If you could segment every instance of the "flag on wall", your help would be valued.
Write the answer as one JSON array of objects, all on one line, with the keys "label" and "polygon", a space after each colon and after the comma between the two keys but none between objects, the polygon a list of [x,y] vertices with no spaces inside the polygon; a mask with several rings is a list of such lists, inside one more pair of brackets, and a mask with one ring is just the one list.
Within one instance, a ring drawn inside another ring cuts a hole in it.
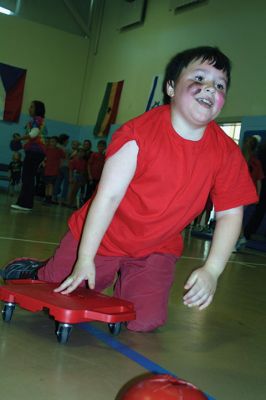
[{"label": "flag on wall", "polygon": [[144,111],[147,111],[158,106],[163,104],[163,96],[162,87],[164,76],[161,74],[158,75],[154,77],[147,103],[146,110]]},{"label": "flag on wall", "polygon": [[24,88],[27,70],[8,65],[0,62],[0,120],[15,122],[19,120],[21,110]]},{"label": "flag on wall", "polygon": [[106,137],[109,132],[111,124],[115,122],[118,110],[119,103],[124,82],[123,80],[118,82],[111,82],[107,83],[107,84],[103,100],[98,115],[96,124],[94,130],[94,135],[98,137]]}]

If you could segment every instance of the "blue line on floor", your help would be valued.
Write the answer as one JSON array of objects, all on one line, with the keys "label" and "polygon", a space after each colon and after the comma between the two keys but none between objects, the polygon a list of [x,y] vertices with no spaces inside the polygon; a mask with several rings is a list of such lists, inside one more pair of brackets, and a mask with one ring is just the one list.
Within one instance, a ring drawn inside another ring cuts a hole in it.
[{"label": "blue line on floor", "polygon": [[[104,343],[120,353],[127,357],[141,366],[152,373],[159,374],[167,374],[176,377],[176,375],[150,360],[139,353],[133,350],[129,347],[120,342],[116,339],[103,331],[95,327],[88,323],[77,324],[80,328],[88,332]],[[208,399],[209,400],[216,400],[209,395],[205,393]]]}]

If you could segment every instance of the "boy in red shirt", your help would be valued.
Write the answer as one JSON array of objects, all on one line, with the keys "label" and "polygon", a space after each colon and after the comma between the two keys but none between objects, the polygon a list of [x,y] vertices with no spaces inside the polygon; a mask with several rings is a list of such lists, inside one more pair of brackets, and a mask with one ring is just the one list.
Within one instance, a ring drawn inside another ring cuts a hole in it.
[{"label": "boy in red shirt", "polygon": [[91,289],[101,290],[111,285],[116,276],[115,295],[133,302],[136,310],[136,320],[128,323],[128,329],[136,331],[150,331],[164,324],[166,320],[169,294],[174,278],[176,260],[182,255],[182,231],[203,209],[210,192],[216,213],[216,227],[209,255],[200,267],[195,269],[185,284],[184,305],[203,309],[211,303],[217,286],[218,279],[225,267],[240,232],[244,205],[258,201],[256,191],[249,175],[246,163],[237,145],[213,121],[222,109],[230,82],[230,61],[219,49],[211,47],[200,47],[179,53],[171,60],[166,69],[164,84],[165,105],[156,108],[126,123],[114,134],[107,150],[105,166],[95,197],[72,215],[69,221],[70,230],[63,239],[53,258],[44,264],[37,261],[23,261],[11,262],[3,271],[4,280],[31,277],[54,282],[62,282],[55,291],[64,294],[70,293],[87,281]]},{"label": "boy in red shirt", "polygon": [[90,157],[88,161],[88,177],[89,183],[87,187],[86,200],[90,198],[95,190],[100,180],[102,172],[104,167],[105,159],[106,141],[104,140],[100,140],[97,144],[98,152],[93,152]]},{"label": "boy in red shirt", "polygon": [[77,154],[69,163],[69,178],[70,188],[68,201],[69,205],[69,207],[74,208],[72,207],[76,208],[76,204],[75,203],[77,194],[80,188],[85,185],[87,176],[87,161],[85,157],[85,151],[83,148],[79,148],[77,152]]},{"label": "boy in red shirt", "polygon": [[52,196],[54,191],[54,187],[59,171],[61,160],[65,158],[65,154],[61,148],[57,147],[57,137],[54,136],[50,138],[49,144],[46,148],[46,155],[44,171],[45,189],[45,198],[44,205],[52,205]]}]

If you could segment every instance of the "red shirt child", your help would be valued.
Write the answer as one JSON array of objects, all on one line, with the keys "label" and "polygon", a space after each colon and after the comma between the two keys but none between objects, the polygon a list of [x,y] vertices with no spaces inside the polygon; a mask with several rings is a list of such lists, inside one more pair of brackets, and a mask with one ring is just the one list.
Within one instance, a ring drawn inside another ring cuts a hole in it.
[{"label": "red shirt child", "polygon": [[[112,156],[124,145],[130,141],[135,140],[139,149],[137,169],[124,198],[121,202],[105,235],[98,250],[98,254],[108,256],[126,256],[137,257],[146,256],[151,253],[161,253],[181,255],[183,246],[181,232],[203,209],[210,192],[216,212],[251,203],[256,201],[256,194],[251,182],[246,163],[239,148],[232,139],[227,136],[217,124],[213,121],[208,124],[203,137],[200,141],[193,141],[185,140],[175,132],[172,126],[169,106],[160,106],[130,121],[121,127],[113,136],[106,155],[107,159]],[[83,207],[72,215],[69,221],[69,227],[75,238],[79,241],[90,203],[86,203]],[[230,154],[230,163],[226,162]]]},{"label": "red shirt child", "polygon": [[46,156],[45,167],[44,172],[45,176],[50,176],[55,177],[58,175],[61,162],[62,159],[65,159],[65,155],[64,151],[60,148],[56,147],[56,141],[53,137],[52,139],[51,137],[49,146],[46,149]]},{"label": "red shirt child", "polygon": [[98,151],[99,152],[93,152],[90,157],[88,161],[88,170],[89,180],[99,182],[101,176],[105,161],[105,155],[106,143],[104,140],[100,140],[97,145]]}]

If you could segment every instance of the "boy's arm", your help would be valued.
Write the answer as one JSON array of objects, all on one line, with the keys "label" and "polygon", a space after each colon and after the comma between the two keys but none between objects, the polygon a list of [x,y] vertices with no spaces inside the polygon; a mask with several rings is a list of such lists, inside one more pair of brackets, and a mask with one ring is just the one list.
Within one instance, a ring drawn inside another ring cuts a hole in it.
[{"label": "boy's arm", "polygon": [[78,258],[72,273],[55,291],[65,294],[70,293],[78,287],[83,280],[88,280],[89,286],[92,290],[95,285],[95,270],[94,259],[102,239],[120,203],[123,198],[132,179],[135,173],[137,164],[138,147],[135,141],[129,141],[111,157],[106,161],[100,182],[98,188],[97,193],[90,207],[84,227],[78,253]]},{"label": "boy's arm", "polygon": [[239,236],[241,230],[243,215],[243,206],[215,213],[216,215],[216,224],[211,247],[209,254],[203,266],[192,273],[185,285],[185,289],[187,292],[183,298],[184,304],[190,307],[197,306],[201,309],[206,308],[211,302],[215,293],[218,279],[222,273],[230,256]]}]

